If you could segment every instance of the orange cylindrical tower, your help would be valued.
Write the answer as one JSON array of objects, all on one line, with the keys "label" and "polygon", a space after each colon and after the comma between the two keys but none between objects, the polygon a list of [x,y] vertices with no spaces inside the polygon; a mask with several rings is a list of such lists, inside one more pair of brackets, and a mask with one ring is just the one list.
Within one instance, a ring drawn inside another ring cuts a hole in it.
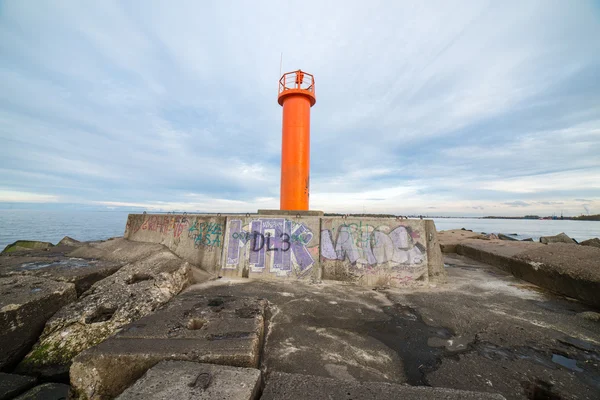
[{"label": "orange cylindrical tower", "polygon": [[311,74],[298,70],[283,75],[279,82],[279,90],[278,101],[283,107],[282,140],[281,179],[280,210],[309,210],[309,180],[310,158],[310,109],[316,102],[314,78]]}]

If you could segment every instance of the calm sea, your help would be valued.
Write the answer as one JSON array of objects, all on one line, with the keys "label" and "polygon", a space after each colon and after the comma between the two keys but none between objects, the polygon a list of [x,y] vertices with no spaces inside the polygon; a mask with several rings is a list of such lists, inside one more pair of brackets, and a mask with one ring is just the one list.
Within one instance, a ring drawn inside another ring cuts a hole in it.
[{"label": "calm sea", "polygon": [[[100,240],[123,235],[127,218],[128,212],[118,211],[43,211],[21,210],[0,210],[0,250],[9,244],[19,239],[47,241],[56,243],[66,235],[81,241]],[[457,229],[464,228],[479,232],[494,233],[517,234],[517,238],[523,239],[530,237],[537,241],[540,236],[553,235],[564,232],[571,237],[579,241],[585,240],[593,237],[600,237],[600,222],[594,221],[540,220],[515,220],[464,218],[435,218],[437,230]]]}]

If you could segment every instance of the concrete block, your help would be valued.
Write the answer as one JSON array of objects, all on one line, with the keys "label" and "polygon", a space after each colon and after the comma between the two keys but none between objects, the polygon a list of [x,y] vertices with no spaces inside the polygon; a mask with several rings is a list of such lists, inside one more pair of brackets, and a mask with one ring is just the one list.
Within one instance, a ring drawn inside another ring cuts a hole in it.
[{"label": "concrete block", "polygon": [[453,229],[455,230],[438,231],[437,234],[442,253],[456,253],[456,246],[461,243],[467,240],[474,239],[482,239],[486,236],[480,233],[461,229]]},{"label": "concrete block", "polygon": [[127,264],[114,274],[98,282],[75,302],[63,308],[49,319],[37,344],[19,365],[17,371],[28,374],[38,374],[51,378],[55,376],[66,375],[73,357],[82,351],[101,342],[121,327],[150,313],[168,301],[191,283],[191,269],[189,263],[183,261],[161,245],[161,251],[131,264]]},{"label": "concrete block", "polygon": [[206,215],[169,214],[165,215],[135,214],[129,214],[124,237],[132,241],[158,243],[163,244],[176,254],[185,260],[213,274],[218,272],[223,245],[223,239],[226,217],[222,216]]},{"label": "concrete block", "polygon": [[16,398],[14,400],[66,400],[69,395],[69,386],[65,384],[55,383],[47,383],[40,385],[33,388]]},{"label": "concrete block", "polygon": [[72,283],[59,282],[32,276],[0,277],[0,370],[7,370],[20,360],[30,349],[42,331],[47,320],[62,307],[77,299],[75,287]]},{"label": "concrete block", "polygon": [[149,369],[159,362],[165,360],[191,361],[242,367],[257,368],[263,338],[266,301],[253,298],[239,298],[228,296],[200,296],[191,292],[176,297],[164,308],[133,323],[126,326],[117,334],[108,340],[82,353],[74,359],[70,372],[71,383],[78,398],[89,399],[113,398],[138,379]]},{"label": "concrete block", "polygon": [[320,233],[320,217],[301,217],[286,215],[272,215],[266,216],[254,215],[252,216],[228,216],[227,220],[221,269],[221,275],[268,279],[305,279],[320,280],[319,256]]},{"label": "concrete block", "polygon": [[447,273],[445,269],[441,247],[438,237],[436,228],[433,220],[424,220],[425,224],[426,235],[425,239],[426,243],[429,281],[431,283],[445,283],[447,280]]},{"label": "concrete block", "polygon": [[290,400],[313,399],[346,400],[350,399],[373,400],[391,399],[416,400],[459,400],[468,399],[481,400],[485,399],[496,400],[501,400],[505,398],[498,394],[466,391],[442,388],[437,388],[421,386],[409,386],[379,382],[362,382],[338,380],[313,376],[274,372],[269,375],[261,400]]},{"label": "concrete block", "polygon": [[373,218],[333,217],[321,219],[321,262],[324,279],[348,281],[367,286],[390,286],[395,287],[418,283],[426,283],[429,279],[427,241],[427,231],[425,221],[388,218]]},{"label": "concrete block", "polygon": [[597,267],[600,256],[600,249],[588,246],[581,246],[574,243],[553,243],[546,245],[533,242],[481,241],[467,241],[457,246],[457,253],[498,267],[512,274],[516,277],[540,286],[554,292],[578,299],[590,305],[600,308],[600,271]]},{"label": "concrete block", "polygon": [[35,385],[36,379],[32,377],[12,374],[0,373],[0,400],[6,400],[11,399],[29,389]]},{"label": "concrete block", "polygon": [[132,386],[116,398],[120,400],[134,400],[138,399],[155,400],[169,400],[173,399],[182,400],[202,399],[241,400],[252,400],[257,398],[261,382],[261,372],[257,369],[232,367],[181,361],[164,361],[159,363],[152,368]]},{"label": "concrete block", "polygon": [[96,260],[88,260],[79,258],[66,257],[60,255],[48,257],[6,256],[0,256],[0,276],[23,275],[31,275],[58,281],[74,283],[78,296],[91,287],[92,284],[112,274],[121,268],[122,263]]}]

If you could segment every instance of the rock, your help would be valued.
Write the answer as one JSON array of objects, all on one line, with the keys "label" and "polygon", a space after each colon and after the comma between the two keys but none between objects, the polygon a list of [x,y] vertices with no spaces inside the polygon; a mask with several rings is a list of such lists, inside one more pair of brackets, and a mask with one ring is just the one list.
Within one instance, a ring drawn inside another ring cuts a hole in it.
[{"label": "rock", "polygon": [[57,246],[65,246],[78,247],[83,245],[85,244],[68,236],[65,236],[64,238],[60,240],[57,244]]},{"label": "rock", "polygon": [[263,342],[266,300],[233,296],[208,297],[189,292],[176,297],[162,309],[124,327],[121,331],[102,343],[83,352],[74,359],[70,371],[70,377],[74,395],[82,399],[95,399],[114,398],[138,379],[149,369],[159,362],[165,360],[192,361],[241,367],[258,368],[262,340]]},{"label": "rock", "polygon": [[263,400],[324,399],[326,394],[328,399],[359,399],[364,400],[397,399],[410,400],[414,399],[433,400],[441,399],[448,400],[471,399],[490,399],[501,400],[506,398],[498,394],[477,392],[421,386],[411,386],[380,382],[361,382],[342,380],[313,376],[273,372],[268,377],[261,399]]},{"label": "rock", "polygon": [[74,285],[70,283],[58,282],[33,276],[15,276],[13,277],[0,277],[0,369],[5,370],[17,363],[31,348],[42,331],[47,320],[63,306],[76,300],[76,293]]},{"label": "rock", "polygon": [[162,361],[150,369],[146,374],[119,396],[117,400],[162,400],[167,399],[190,400],[194,399],[252,400],[258,397],[261,384],[261,372],[257,369],[232,367],[183,361]]},{"label": "rock", "polygon": [[480,239],[487,240],[495,240],[499,239],[498,235],[497,235],[493,233],[489,233],[491,234],[487,234],[483,237]]},{"label": "rock", "polygon": [[578,313],[577,316],[584,319],[591,321],[598,322],[600,322],[600,313],[595,312],[591,311],[587,311],[587,312]]},{"label": "rock", "polygon": [[65,384],[55,383],[46,383],[31,389],[25,393],[15,399],[16,400],[66,400],[69,395],[69,386]]},{"label": "rock", "polygon": [[553,243],[575,243],[575,241],[569,237],[569,236],[564,233],[560,233],[560,234],[553,236],[544,236],[540,237],[540,243],[546,244]]},{"label": "rock", "polygon": [[63,308],[48,321],[39,340],[31,351],[19,365],[17,371],[29,374],[39,374],[45,377],[63,376],[67,374],[72,358],[84,350],[101,342],[121,327],[150,313],[170,299],[191,283],[191,266],[163,248],[163,250],[144,259],[127,265],[111,276],[96,283],[75,302]]},{"label": "rock", "polygon": [[520,241],[527,242],[533,242],[533,239],[531,238],[527,238]]},{"label": "rock", "polygon": [[580,245],[596,247],[600,248],[600,238],[593,238],[581,242],[579,243]]},{"label": "rock", "polygon": [[6,400],[11,399],[29,389],[35,385],[36,379],[32,377],[11,374],[1,373],[0,371],[0,400]]},{"label": "rock", "polygon": [[2,255],[18,251],[27,251],[32,250],[47,249],[53,247],[53,244],[48,242],[35,241],[23,240],[19,240],[9,245],[0,253]]},{"label": "rock", "polygon": [[501,240],[513,241],[517,241],[519,240],[511,236],[500,233],[499,232],[498,237]]}]

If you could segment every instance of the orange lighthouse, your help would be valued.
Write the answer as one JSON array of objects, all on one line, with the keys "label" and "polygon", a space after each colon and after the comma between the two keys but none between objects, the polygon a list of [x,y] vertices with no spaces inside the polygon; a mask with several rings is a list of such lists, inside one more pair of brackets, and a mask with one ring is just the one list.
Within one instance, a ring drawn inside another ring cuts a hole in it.
[{"label": "orange lighthouse", "polygon": [[286,73],[280,78],[279,85],[278,103],[283,107],[282,142],[281,181],[280,210],[309,210],[309,179],[310,157],[310,109],[316,102],[314,76],[298,69],[297,71]]}]

